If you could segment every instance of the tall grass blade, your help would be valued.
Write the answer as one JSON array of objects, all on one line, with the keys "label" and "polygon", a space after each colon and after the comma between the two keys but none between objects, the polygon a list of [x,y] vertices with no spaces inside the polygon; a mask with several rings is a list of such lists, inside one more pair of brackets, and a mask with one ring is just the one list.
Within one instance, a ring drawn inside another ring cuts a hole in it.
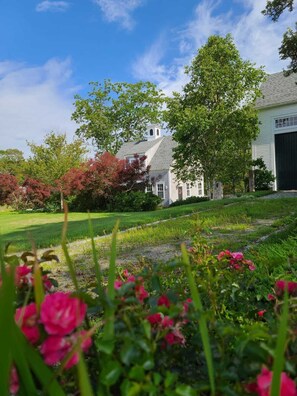
[{"label": "tall grass blade", "polygon": [[207,365],[211,391],[211,395],[214,396],[215,394],[215,380],[213,363],[210,343],[206,320],[205,318],[202,304],[198,289],[195,282],[194,278],[191,272],[191,267],[185,244],[181,245],[182,256],[182,260],[185,267],[190,289],[193,302],[195,309],[201,313],[199,321],[199,327],[205,356]]},{"label": "tall grass blade", "polygon": [[13,317],[14,310],[13,309],[13,305],[15,297],[14,294],[14,275],[13,271],[9,274],[6,273],[4,265],[3,252],[1,252],[1,256],[0,260],[1,264],[1,269],[2,285],[0,289],[0,352],[0,371],[1,375],[0,384],[0,395],[7,395],[9,386],[10,378],[10,372],[12,365],[12,355],[11,334],[14,320]]},{"label": "tall grass blade", "polygon": [[68,251],[67,244],[67,234],[68,214],[68,207],[66,202],[64,200],[64,222],[62,230],[62,238],[61,245],[69,271],[72,281],[77,292],[79,291],[79,288],[77,279],[74,265]]},{"label": "tall grass blade", "polygon": [[114,284],[116,277],[116,241],[119,224],[119,221],[117,221],[112,234],[111,252],[108,276],[108,281],[107,294],[108,300],[106,305],[105,314],[105,323],[103,337],[104,340],[112,340],[114,335],[114,301],[115,293]]},{"label": "tall grass blade", "polygon": [[92,222],[90,216],[88,212],[88,216],[89,232],[91,237],[92,251],[94,266],[95,274],[96,276],[99,293],[100,298],[103,298],[104,292],[102,281],[102,274],[98,258],[97,251],[95,245],[94,236],[94,232]]},{"label": "tall grass blade", "polygon": [[89,378],[88,371],[86,366],[85,361],[82,355],[82,353],[79,353],[79,361],[77,367],[79,384],[80,394],[82,396],[92,396],[94,395],[91,384]]},{"label": "tall grass blade", "polygon": [[281,380],[281,374],[283,370],[285,362],[285,358],[286,340],[288,328],[289,308],[289,303],[288,292],[287,288],[286,288],[282,313],[279,320],[279,326],[276,347],[274,356],[273,369],[273,375],[270,396],[279,396],[280,392]]}]

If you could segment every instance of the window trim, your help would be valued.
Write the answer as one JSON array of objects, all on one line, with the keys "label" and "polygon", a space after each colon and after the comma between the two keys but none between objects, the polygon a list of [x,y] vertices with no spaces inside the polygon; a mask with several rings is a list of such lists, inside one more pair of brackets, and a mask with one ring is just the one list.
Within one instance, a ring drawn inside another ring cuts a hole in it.
[{"label": "window trim", "polygon": [[[165,183],[163,182],[159,183],[157,183],[156,194],[158,196],[163,200],[165,199]],[[162,186],[162,190],[160,191],[159,191],[159,186]],[[161,192],[162,192],[162,196],[159,195],[160,192]]]}]

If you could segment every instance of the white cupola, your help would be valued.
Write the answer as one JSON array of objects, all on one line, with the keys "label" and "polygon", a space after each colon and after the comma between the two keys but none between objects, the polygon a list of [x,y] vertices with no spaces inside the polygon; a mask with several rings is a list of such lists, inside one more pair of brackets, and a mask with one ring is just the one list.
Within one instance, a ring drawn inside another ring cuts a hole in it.
[{"label": "white cupola", "polygon": [[156,124],[152,124],[148,126],[146,133],[146,135],[145,135],[147,140],[153,140],[157,139],[161,137],[161,130],[160,125]]}]

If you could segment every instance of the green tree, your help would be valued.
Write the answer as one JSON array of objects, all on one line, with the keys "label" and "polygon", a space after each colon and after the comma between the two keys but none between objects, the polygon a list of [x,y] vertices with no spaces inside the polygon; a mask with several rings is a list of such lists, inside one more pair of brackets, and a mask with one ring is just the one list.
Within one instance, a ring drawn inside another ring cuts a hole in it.
[{"label": "green tree", "polygon": [[247,165],[246,152],[251,148],[251,142],[256,136],[258,132],[258,117],[253,105],[255,99],[261,95],[260,85],[265,75],[262,69],[256,69],[250,62],[242,60],[231,36],[227,35],[227,37],[211,36],[205,45],[198,52],[192,63],[186,70],[191,80],[184,86],[182,94],[174,93],[174,97],[168,100],[167,120],[169,127],[173,132],[173,138],[179,143],[174,153],[175,163],[174,167],[178,178],[182,180],[196,180],[199,175],[204,175],[208,195],[211,196],[213,185],[216,180],[232,181],[235,173],[229,171],[240,164],[240,172],[244,175],[244,169]]},{"label": "green tree", "polygon": [[[290,63],[287,69],[284,73],[287,76],[293,73],[297,73],[297,22],[295,25],[295,30],[289,27],[285,33],[284,32],[282,43],[279,49],[280,58],[283,60],[290,59]],[[294,0],[272,0],[267,2],[266,8],[262,12],[264,15],[269,16],[273,22],[279,21],[278,20],[281,15],[287,8],[289,12],[292,12],[294,8]]]},{"label": "green tree", "polygon": [[7,173],[13,175],[18,179],[22,179],[24,175],[24,171],[25,161],[23,154],[23,152],[17,149],[7,149],[5,150],[0,150],[0,173]]},{"label": "green tree", "polygon": [[84,99],[78,95],[75,96],[75,110],[71,118],[80,125],[76,132],[78,136],[88,139],[92,139],[100,152],[107,151],[115,155],[123,143],[132,139],[134,140],[143,138],[148,123],[158,123],[161,121],[162,107],[164,101],[162,93],[158,90],[154,84],[149,82],[125,83],[118,82],[113,83],[109,80],[104,80],[103,84],[96,82],[90,82],[92,89],[88,94],[88,98]]},{"label": "green tree", "polygon": [[33,155],[28,158],[26,169],[28,175],[43,182],[48,185],[59,190],[60,194],[61,209],[62,209],[63,195],[61,186],[59,180],[72,168],[77,167],[84,161],[87,150],[82,140],[78,139],[75,140],[71,143],[67,143],[66,134],[55,134],[54,132],[50,132],[45,138],[43,144],[39,145],[31,142],[27,142]]}]

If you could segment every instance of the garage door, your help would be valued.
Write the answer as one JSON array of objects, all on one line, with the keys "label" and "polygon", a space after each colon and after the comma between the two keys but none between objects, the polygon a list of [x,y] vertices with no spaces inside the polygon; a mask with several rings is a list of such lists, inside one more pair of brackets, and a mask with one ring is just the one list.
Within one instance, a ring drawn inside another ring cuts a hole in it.
[{"label": "garage door", "polygon": [[293,133],[277,134],[275,136],[275,144],[276,164],[277,186],[277,190],[286,190],[297,189],[297,132],[291,132]]}]

